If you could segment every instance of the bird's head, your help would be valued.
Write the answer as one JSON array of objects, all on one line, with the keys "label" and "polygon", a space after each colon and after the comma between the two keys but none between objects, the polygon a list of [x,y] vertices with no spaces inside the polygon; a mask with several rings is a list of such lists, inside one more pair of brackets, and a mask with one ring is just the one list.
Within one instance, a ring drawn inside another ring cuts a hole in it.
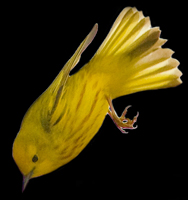
[{"label": "bird's head", "polygon": [[39,138],[37,134],[33,134],[27,133],[23,130],[21,129],[16,138],[13,145],[13,157],[19,169],[23,175],[24,180],[23,183],[23,190],[24,190],[29,180],[30,179],[36,177],[41,176],[50,172],[56,169],[58,165],[53,165],[56,163],[54,159],[55,159],[55,155],[52,155],[53,151],[50,151],[48,142],[43,139]]}]

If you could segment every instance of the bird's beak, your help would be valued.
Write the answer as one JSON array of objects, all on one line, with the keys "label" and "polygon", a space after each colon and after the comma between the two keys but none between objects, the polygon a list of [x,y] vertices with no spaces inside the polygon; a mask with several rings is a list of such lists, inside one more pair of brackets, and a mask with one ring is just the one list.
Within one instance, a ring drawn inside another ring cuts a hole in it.
[{"label": "bird's beak", "polygon": [[24,191],[30,179],[33,174],[34,170],[34,167],[27,175],[23,176],[23,182],[22,189],[22,193]]}]

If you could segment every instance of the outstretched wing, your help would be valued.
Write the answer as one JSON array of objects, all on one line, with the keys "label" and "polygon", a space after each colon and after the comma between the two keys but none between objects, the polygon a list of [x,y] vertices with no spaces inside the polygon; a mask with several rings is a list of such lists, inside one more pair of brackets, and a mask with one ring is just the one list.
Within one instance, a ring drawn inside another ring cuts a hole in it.
[{"label": "outstretched wing", "polygon": [[60,116],[59,115],[63,112],[58,111],[59,102],[62,97],[64,93],[64,89],[67,81],[68,80],[70,71],[76,66],[80,59],[81,55],[83,52],[93,40],[97,32],[98,28],[98,24],[95,24],[91,31],[77,49],[75,53],[73,55],[68,61],[48,89],[46,90],[42,100],[42,105],[44,105],[42,109],[41,116],[41,122],[44,128],[47,132],[50,132],[50,127],[57,121]]}]

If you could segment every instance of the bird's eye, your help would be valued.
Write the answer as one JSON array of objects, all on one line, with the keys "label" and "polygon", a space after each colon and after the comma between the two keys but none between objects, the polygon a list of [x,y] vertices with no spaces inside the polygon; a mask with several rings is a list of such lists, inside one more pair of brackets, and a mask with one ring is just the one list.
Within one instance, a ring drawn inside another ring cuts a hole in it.
[{"label": "bird's eye", "polygon": [[33,161],[34,163],[38,161],[38,159],[37,155],[34,155],[32,159],[32,163]]}]

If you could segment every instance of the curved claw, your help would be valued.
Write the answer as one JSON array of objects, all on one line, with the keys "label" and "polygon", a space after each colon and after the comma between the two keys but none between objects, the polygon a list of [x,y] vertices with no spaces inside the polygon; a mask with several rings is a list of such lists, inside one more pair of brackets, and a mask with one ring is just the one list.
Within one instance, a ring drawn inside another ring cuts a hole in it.
[{"label": "curved claw", "polygon": [[134,122],[135,120],[135,123],[139,115],[139,112],[137,112],[137,114],[133,119]]},{"label": "curved claw", "polygon": [[120,128],[118,127],[120,131],[124,134],[128,134],[128,132],[126,132],[121,126]]},{"label": "curved claw", "polygon": [[137,124],[135,127],[132,128],[135,129],[139,126]]},{"label": "curved claw", "polygon": [[126,114],[128,110],[128,108],[129,108],[133,105],[130,105],[126,107],[123,112],[120,118],[122,120],[126,120],[127,121],[125,117]]}]

